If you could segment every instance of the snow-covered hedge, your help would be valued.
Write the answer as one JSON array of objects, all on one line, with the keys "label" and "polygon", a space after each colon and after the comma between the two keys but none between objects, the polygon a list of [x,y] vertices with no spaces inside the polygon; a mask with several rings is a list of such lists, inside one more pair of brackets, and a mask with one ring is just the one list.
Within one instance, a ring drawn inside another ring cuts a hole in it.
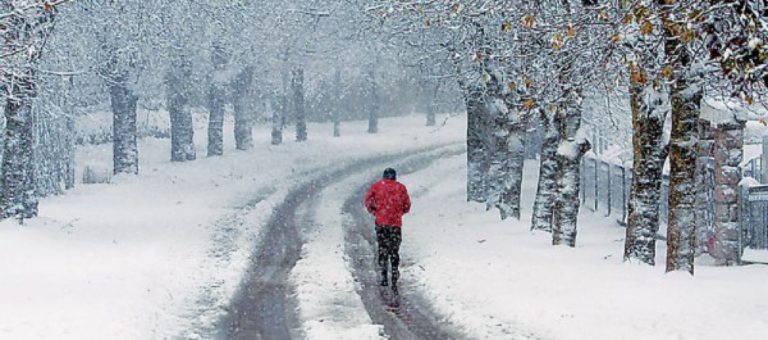
[{"label": "snow-covered hedge", "polygon": [[[98,111],[87,115],[77,116],[75,124],[75,143],[79,145],[88,144],[97,144],[110,143],[112,140],[112,113],[108,111]],[[139,138],[147,137],[164,138],[170,138],[170,127],[169,116],[166,110],[153,110],[139,109],[137,115],[137,132]]]},{"label": "snow-covered hedge", "polygon": [[[100,110],[86,115],[77,116],[75,119],[75,143],[79,145],[112,143],[112,113],[107,110]],[[139,108],[137,114],[137,130],[138,138],[154,137],[155,138],[170,138],[170,122],[169,113],[164,109],[151,110]],[[206,125],[208,112],[201,108],[193,108],[192,113],[196,129]],[[232,119],[229,110],[224,120]]]}]

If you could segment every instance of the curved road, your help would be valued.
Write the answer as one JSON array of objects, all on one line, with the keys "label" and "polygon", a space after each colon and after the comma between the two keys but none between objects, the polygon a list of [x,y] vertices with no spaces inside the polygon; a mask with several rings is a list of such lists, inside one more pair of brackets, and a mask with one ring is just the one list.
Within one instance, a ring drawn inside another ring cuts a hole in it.
[{"label": "curved road", "polygon": [[[343,211],[353,217],[352,223],[344,226],[345,234],[345,251],[350,259],[355,259],[353,265],[354,275],[361,286],[360,294],[367,311],[374,323],[384,325],[385,331],[392,339],[460,339],[467,338],[433,311],[416,292],[408,290],[409,280],[407,276],[400,278],[400,297],[395,297],[388,287],[379,287],[377,274],[378,270],[375,255],[376,242],[372,226],[373,222],[361,203],[368,184],[358,188],[345,203]],[[434,155],[413,158],[397,164],[399,174],[411,173],[427,167],[436,159],[456,155],[464,152],[449,149]]]},{"label": "curved road", "polygon": [[[302,227],[312,223],[309,213],[318,202],[318,193],[331,184],[352,174],[381,168],[394,162],[401,173],[408,173],[427,166],[437,158],[464,152],[453,144],[433,147],[411,152],[356,161],[340,170],[326,173],[303,184],[291,191],[283,202],[276,208],[264,230],[264,236],[252,259],[252,263],[219,325],[217,338],[230,339],[289,339],[301,337],[294,331],[299,328],[296,302],[291,299],[293,289],[286,279],[299,258],[303,242],[301,236]],[[396,310],[388,310],[386,303],[378,297],[378,289],[372,289],[369,274],[374,274],[372,261],[354,262],[354,275],[362,284],[361,297],[374,323],[384,324],[385,332],[393,339],[447,339],[462,338],[433,316],[417,296],[411,293],[404,293],[401,298],[401,306]],[[357,227],[345,226],[346,252],[353,259],[373,259],[373,253],[370,223],[363,212],[354,210],[360,207],[362,187],[357,189],[345,204],[345,210],[355,217]]]}]

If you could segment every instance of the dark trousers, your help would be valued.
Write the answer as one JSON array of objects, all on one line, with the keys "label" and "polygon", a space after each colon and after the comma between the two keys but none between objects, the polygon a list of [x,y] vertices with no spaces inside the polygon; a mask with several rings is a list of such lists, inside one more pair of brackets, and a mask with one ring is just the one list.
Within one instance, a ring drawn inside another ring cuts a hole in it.
[{"label": "dark trousers", "polygon": [[383,276],[386,277],[388,262],[391,262],[392,274],[392,279],[393,285],[397,281],[399,274],[398,268],[400,259],[399,254],[399,249],[401,241],[401,229],[397,227],[378,225],[376,227],[376,231],[378,246],[378,264]]}]

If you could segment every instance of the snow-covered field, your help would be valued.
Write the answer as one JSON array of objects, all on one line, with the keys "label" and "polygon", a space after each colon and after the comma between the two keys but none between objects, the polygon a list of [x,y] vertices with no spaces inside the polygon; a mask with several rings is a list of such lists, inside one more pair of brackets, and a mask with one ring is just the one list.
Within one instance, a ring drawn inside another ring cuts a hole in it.
[{"label": "snow-covered field", "polygon": [[[255,149],[244,152],[234,150],[230,126],[225,126],[225,157],[205,158],[205,131],[197,131],[198,161],[180,164],[169,163],[169,139],[145,139],[140,142],[140,176],[114,178],[111,184],[82,185],[63,196],[44,199],[40,205],[40,216],[20,227],[13,221],[3,221],[0,227],[0,339],[140,339],[199,336],[193,331],[210,327],[234,292],[253,248],[260,236],[260,228],[292,187],[316,175],[319,169],[333,169],[344,165],[345,161],[382,154],[389,154],[463,140],[466,119],[460,116],[450,119],[444,128],[425,128],[423,115],[380,120],[380,134],[366,134],[367,121],[342,124],[342,138],[331,138],[332,127],[327,124],[310,124],[310,141],[302,143],[293,142],[293,129],[285,130],[286,143],[270,147],[268,127],[254,128]],[[110,164],[111,145],[80,147],[77,154],[78,167],[88,164]],[[377,174],[382,169],[370,169]]]},{"label": "snow-covered field", "polygon": [[765,339],[768,332],[768,321],[765,317],[768,301],[764,286],[768,273],[768,266],[758,265],[725,268],[697,266],[695,278],[685,273],[664,274],[664,243],[658,245],[656,267],[622,262],[624,230],[610,220],[584,210],[581,214],[576,248],[552,247],[549,233],[529,233],[530,210],[537,177],[535,162],[526,163],[524,183],[523,217],[521,221],[499,221],[496,210],[486,212],[484,206],[465,202],[465,158],[458,156],[441,160],[428,169],[401,178],[414,194],[412,214],[406,216],[403,239],[404,281],[414,283],[405,289],[417,289],[428,297],[439,311],[479,339],[517,339],[521,338],[568,339]]}]

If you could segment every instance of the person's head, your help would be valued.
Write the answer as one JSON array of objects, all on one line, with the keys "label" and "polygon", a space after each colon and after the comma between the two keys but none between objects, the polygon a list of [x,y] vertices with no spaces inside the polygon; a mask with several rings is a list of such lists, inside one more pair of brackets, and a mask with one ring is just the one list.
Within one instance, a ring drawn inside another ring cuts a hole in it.
[{"label": "person's head", "polygon": [[396,180],[396,171],[392,168],[386,168],[383,173],[383,179]]}]

